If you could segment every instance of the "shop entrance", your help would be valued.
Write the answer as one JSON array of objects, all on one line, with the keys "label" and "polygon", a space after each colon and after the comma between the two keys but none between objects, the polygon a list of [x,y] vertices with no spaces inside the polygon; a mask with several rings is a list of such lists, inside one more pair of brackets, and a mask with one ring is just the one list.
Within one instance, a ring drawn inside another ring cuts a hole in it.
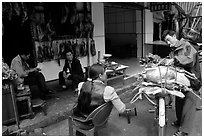
[{"label": "shop entrance", "polygon": [[113,55],[113,57],[125,58],[132,57],[141,57],[142,53],[142,47],[143,43],[142,38],[143,40],[142,33],[142,27],[143,29],[142,22],[142,10],[141,8],[131,4],[125,5],[121,3],[104,3],[104,8],[105,28],[105,52]]}]

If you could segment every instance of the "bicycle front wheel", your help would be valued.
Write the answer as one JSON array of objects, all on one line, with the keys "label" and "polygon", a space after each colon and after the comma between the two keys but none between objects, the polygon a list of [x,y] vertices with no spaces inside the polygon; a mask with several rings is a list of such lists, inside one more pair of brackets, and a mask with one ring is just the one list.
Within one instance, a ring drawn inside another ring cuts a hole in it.
[{"label": "bicycle front wheel", "polygon": [[165,134],[164,135],[165,131],[165,127],[166,123],[165,125],[166,119],[165,113],[166,115],[165,110],[165,99],[163,98],[159,98],[159,108],[158,106],[159,110],[159,113],[158,111],[159,117],[158,115],[159,119],[158,117],[159,121],[158,126],[158,135],[160,136],[164,136]]}]

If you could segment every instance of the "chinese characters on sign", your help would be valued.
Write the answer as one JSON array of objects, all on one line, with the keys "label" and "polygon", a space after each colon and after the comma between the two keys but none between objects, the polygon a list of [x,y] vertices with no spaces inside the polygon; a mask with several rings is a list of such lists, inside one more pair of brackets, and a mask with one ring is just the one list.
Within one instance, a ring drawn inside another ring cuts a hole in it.
[{"label": "chinese characters on sign", "polygon": [[169,2],[151,2],[150,5],[150,9],[152,12],[155,11],[161,11],[170,10],[171,3]]}]

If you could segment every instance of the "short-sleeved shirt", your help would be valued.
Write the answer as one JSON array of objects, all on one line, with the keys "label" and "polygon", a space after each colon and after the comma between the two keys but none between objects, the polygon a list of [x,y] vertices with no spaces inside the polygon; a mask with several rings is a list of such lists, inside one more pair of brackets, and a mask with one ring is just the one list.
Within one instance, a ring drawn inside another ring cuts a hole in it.
[{"label": "short-sleeved shirt", "polygon": [[18,75],[18,77],[16,81],[18,83],[22,83],[24,80],[23,76],[27,75],[28,74],[27,71],[29,67],[29,65],[25,62],[23,62],[20,56],[21,55],[18,55],[12,60],[11,65],[11,69],[13,69]]}]

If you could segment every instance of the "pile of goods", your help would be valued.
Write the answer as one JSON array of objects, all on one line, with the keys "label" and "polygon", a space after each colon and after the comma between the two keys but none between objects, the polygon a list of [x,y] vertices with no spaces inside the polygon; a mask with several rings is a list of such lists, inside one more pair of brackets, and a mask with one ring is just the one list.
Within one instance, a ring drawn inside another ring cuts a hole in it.
[{"label": "pile of goods", "polygon": [[2,62],[2,80],[4,80],[8,79],[13,80],[17,78],[17,75],[15,71],[9,68],[9,67],[6,63]]},{"label": "pile of goods", "polygon": [[[165,96],[169,95],[169,94],[177,96],[182,98],[185,97],[185,92],[189,92],[188,91],[193,93],[197,96],[192,90],[189,78],[192,79],[197,79],[194,74],[192,74],[188,72],[183,69],[172,66],[160,64],[158,63],[165,63],[164,60],[166,60],[166,64],[170,59],[162,59],[157,56],[155,56],[151,54],[149,54],[145,60],[141,60],[141,62],[144,66],[145,63],[145,70],[140,74],[139,75],[143,80],[140,85],[133,90],[134,91],[138,90],[138,92],[131,101],[131,103],[133,103],[139,98],[138,96],[142,93],[144,93],[151,96],[154,95],[154,96],[157,94]],[[151,65],[149,64],[151,61]]]},{"label": "pile of goods", "polygon": [[140,61],[140,65],[147,67],[151,66],[158,63],[162,60],[160,56],[156,55],[154,55],[151,53],[149,53],[146,57],[142,58],[141,57],[139,63]]},{"label": "pile of goods", "polygon": [[110,60],[109,58],[113,55],[110,54],[103,54],[103,58],[104,60],[100,62],[103,64],[107,70],[116,70],[118,68],[119,64],[115,62],[111,61]]}]

